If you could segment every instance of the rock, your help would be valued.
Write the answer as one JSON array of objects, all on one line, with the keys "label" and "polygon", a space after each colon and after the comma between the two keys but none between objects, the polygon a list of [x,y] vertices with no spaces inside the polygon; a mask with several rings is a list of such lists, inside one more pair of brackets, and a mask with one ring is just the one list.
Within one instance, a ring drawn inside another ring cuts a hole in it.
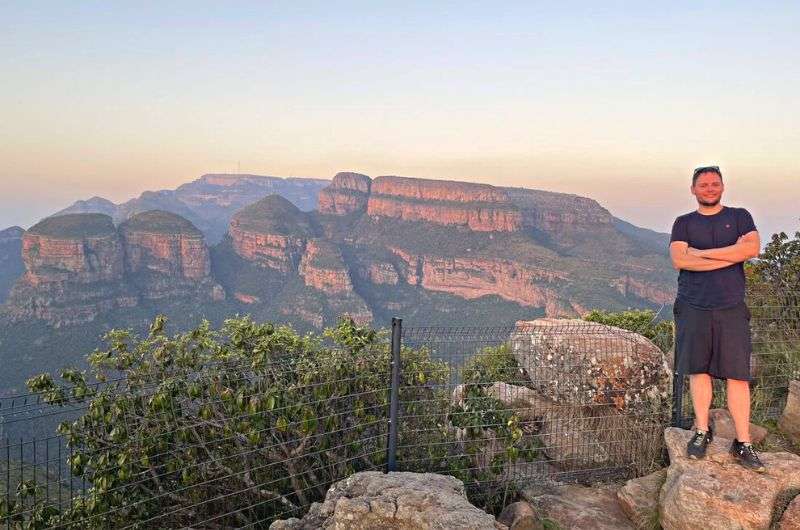
[{"label": "rock", "polygon": [[484,184],[388,176],[381,176],[373,180],[367,205],[367,214],[371,216],[397,218],[409,221],[424,221],[441,225],[463,225],[474,231],[485,232],[499,231],[512,232],[521,229],[521,213],[510,201],[505,193],[498,188]]},{"label": "rock", "polygon": [[325,214],[343,215],[366,210],[372,180],[368,176],[356,173],[346,172],[340,172],[335,175],[330,185],[319,192],[319,212]]},{"label": "rock", "polygon": [[[726,409],[717,408],[709,410],[709,416],[715,436],[719,436],[723,438],[734,439],[736,436],[735,426],[729,411]],[[751,440],[754,444],[759,443],[767,437],[768,430],[756,424],[750,423],[750,430]]]},{"label": "rock", "polygon": [[233,216],[229,228],[229,233],[234,251],[241,257],[258,265],[276,270],[282,273],[288,273],[296,270],[307,239],[314,236],[313,229],[307,215],[287,200],[277,195],[271,195],[242,209]]},{"label": "rock", "polygon": [[331,486],[323,503],[313,503],[307,514],[301,519],[295,518],[272,523],[270,530],[348,529],[353,530],[391,529],[406,530],[444,529],[495,530],[507,527],[498,524],[492,516],[471,505],[466,497],[463,483],[451,476],[401,472],[385,473],[369,471],[357,473]]},{"label": "rock", "polygon": [[574,319],[543,318],[538,320],[517,322],[511,338],[512,351],[518,363],[530,375],[532,386],[543,395],[560,404],[583,406],[600,404],[609,405],[620,411],[650,413],[665,410],[668,401],[670,375],[664,355],[658,347],[642,335],[615,327]]},{"label": "rock", "polygon": [[189,296],[216,301],[224,299],[224,290],[212,280],[209,251],[205,243],[203,234],[189,221],[175,214],[161,211],[149,211],[134,215],[120,225],[119,230],[124,247],[126,274],[143,299],[157,300]]},{"label": "rock", "polygon": [[5,311],[12,321],[40,319],[55,327],[92,322],[102,313],[117,308],[132,307],[138,305],[138,298],[124,281],[124,247],[110,217],[102,214],[68,214],[48,218],[31,227],[22,237],[22,257],[26,271],[16,282],[11,290]]},{"label": "rock", "polygon": [[666,479],[667,469],[662,469],[648,475],[628,480],[624,486],[617,491],[617,498],[622,509],[636,527],[643,530],[653,528],[653,523],[658,521],[659,515],[658,503],[660,490]]},{"label": "rock", "polygon": [[796,530],[800,529],[800,495],[797,495],[788,505],[783,513],[778,525],[778,530]]},{"label": "rock", "polygon": [[704,460],[690,460],[685,455],[685,447],[692,435],[691,431],[668,427],[665,431],[665,438],[671,461],[659,499],[662,526],[664,530],[681,529],[691,530],[695,529],[726,530],[732,528],[755,529],[768,529],[776,502],[780,494],[787,490],[800,488],[800,456],[787,453],[760,453],[761,458],[766,467],[766,473],[756,473],[739,465],[728,451],[732,440],[715,437]]},{"label": "rock", "polygon": [[511,530],[544,530],[543,522],[537,516],[533,508],[527,502],[519,501],[506,506],[498,518],[497,522],[506,526]]},{"label": "rock", "polygon": [[789,393],[784,410],[778,424],[779,428],[792,439],[793,443],[800,444],[800,381],[791,381],[789,385]]},{"label": "rock", "polygon": [[548,493],[540,493],[534,490],[522,490],[521,497],[530,502],[540,516],[551,520],[558,524],[560,528],[575,530],[618,530],[635,529],[634,525],[630,522],[617,501],[616,492],[610,489],[593,488],[577,485],[566,485],[553,488]]},{"label": "rock", "polygon": [[308,239],[305,249],[298,268],[299,275],[304,278],[304,284],[329,294],[351,293],[353,289],[348,270],[344,263],[341,252],[333,243],[320,239]]}]

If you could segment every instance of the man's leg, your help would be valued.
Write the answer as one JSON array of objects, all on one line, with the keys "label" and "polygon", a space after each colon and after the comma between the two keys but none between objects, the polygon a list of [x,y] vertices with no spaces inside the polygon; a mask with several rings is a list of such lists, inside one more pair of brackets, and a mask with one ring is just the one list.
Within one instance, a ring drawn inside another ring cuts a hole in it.
[{"label": "man's leg", "polygon": [[707,431],[709,422],[709,411],[712,399],[712,382],[710,374],[690,374],[690,391],[695,417],[695,427],[699,430]]},{"label": "man's leg", "polygon": [[741,442],[751,442],[749,429],[750,419],[750,389],[748,381],[731,379],[727,379],[727,393],[728,407],[734,422],[735,426],[737,440]]}]

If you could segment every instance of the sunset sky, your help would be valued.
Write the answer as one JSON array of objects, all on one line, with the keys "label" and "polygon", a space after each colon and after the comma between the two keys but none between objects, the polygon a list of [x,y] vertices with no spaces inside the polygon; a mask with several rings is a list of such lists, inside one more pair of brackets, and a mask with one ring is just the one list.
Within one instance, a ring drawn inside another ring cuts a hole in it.
[{"label": "sunset sky", "polygon": [[330,177],[339,171],[454,179],[564,191],[592,197],[616,215],[641,226],[667,232],[675,216],[695,207],[688,190],[692,167],[713,163],[721,165],[728,185],[724,203],[750,208],[764,239],[774,232],[800,230],[800,33],[799,2],[588,2],[234,2],[194,2],[0,2],[0,227],[30,224],[78,199],[99,195],[118,202],[150,189],[173,188],[204,173],[240,171],[265,175]]}]

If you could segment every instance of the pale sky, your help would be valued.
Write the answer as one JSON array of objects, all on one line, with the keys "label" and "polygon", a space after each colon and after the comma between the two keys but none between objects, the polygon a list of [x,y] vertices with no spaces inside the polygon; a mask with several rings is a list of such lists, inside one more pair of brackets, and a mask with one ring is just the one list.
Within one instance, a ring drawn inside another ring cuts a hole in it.
[{"label": "pale sky", "polygon": [[150,189],[173,188],[204,173],[241,171],[267,175],[329,177],[341,170],[463,180],[572,192],[594,198],[616,215],[641,226],[667,232],[675,216],[695,208],[688,187],[692,167],[712,163],[722,166],[727,188],[724,203],[750,208],[764,239],[777,230],[800,230],[800,68],[800,4],[793,2],[395,2],[169,2],[0,2],[0,227],[29,224],[78,199],[99,195],[118,202]]}]

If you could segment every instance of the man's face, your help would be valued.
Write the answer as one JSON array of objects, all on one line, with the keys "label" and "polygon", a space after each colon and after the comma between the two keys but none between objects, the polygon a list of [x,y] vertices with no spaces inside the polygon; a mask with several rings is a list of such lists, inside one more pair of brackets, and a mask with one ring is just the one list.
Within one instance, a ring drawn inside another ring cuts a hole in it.
[{"label": "man's face", "polygon": [[691,192],[696,198],[699,204],[710,207],[716,206],[720,202],[724,187],[721,177],[716,172],[704,172],[699,175],[695,183],[691,187]]}]

